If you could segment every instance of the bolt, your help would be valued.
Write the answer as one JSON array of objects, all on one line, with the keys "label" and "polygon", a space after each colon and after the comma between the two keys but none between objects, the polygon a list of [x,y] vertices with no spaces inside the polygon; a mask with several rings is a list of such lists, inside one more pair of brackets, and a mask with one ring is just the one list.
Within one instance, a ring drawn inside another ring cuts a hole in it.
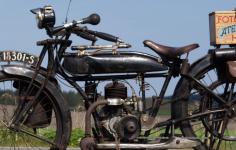
[{"label": "bolt", "polygon": [[144,122],[148,121],[148,117],[149,118],[145,113],[142,118],[143,122]]},{"label": "bolt", "polygon": [[180,144],[180,140],[176,140],[176,144]]}]

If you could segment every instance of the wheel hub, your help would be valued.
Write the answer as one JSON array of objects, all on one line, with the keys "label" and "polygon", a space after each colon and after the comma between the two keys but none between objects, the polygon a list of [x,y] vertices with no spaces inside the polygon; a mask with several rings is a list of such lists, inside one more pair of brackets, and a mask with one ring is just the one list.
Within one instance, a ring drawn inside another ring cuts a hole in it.
[{"label": "wheel hub", "polygon": [[228,111],[228,117],[230,118],[234,118],[236,115],[236,106],[231,107]]}]

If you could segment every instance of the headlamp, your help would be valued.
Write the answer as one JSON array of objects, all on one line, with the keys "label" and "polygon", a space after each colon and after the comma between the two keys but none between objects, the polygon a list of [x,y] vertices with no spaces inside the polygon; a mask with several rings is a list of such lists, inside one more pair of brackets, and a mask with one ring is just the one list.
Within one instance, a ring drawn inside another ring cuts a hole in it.
[{"label": "headlamp", "polygon": [[43,8],[32,9],[31,12],[35,14],[36,14],[36,18],[38,27],[40,29],[52,27],[55,25],[55,13],[52,7],[53,6],[46,5],[48,6],[44,6]]}]

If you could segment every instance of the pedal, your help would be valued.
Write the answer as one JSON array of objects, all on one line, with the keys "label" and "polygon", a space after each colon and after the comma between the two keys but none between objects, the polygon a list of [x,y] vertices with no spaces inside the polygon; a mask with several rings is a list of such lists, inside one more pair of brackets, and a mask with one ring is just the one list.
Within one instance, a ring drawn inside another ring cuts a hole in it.
[{"label": "pedal", "polygon": [[[149,113],[154,114],[155,114],[155,115],[152,115],[144,114],[141,116],[141,120],[142,130],[146,131],[152,129],[158,122],[158,117],[157,119],[156,114],[158,111],[161,103],[161,98],[156,96],[153,96],[152,99],[153,103],[152,101],[152,106],[151,111],[153,111]],[[156,116],[155,117],[154,117],[152,116]]]},{"label": "pedal", "polygon": [[141,123],[142,131],[147,131],[153,128],[158,122],[158,118],[156,116],[155,118],[150,116],[147,114],[143,114],[141,117]]}]

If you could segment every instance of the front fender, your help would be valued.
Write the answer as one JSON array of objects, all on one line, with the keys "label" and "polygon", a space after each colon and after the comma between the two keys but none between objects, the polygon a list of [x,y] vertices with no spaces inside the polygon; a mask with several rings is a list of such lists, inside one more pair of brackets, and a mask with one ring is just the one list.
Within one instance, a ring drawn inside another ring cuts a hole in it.
[{"label": "front fender", "polygon": [[[7,74],[16,76],[23,77],[31,78],[33,77],[35,73],[35,69],[33,68],[28,67],[20,65],[2,65],[4,66],[0,66],[2,67],[2,71]],[[35,81],[41,84],[45,81],[46,77],[44,76],[46,75],[45,70],[42,69],[38,72],[41,72],[36,76]],[[48,84],[47,82],[47,86],[49,86],[49,88],[55,87],[56,88],[60,90],[60,86],[58,84],[56,79],[54,78],[50,78]]]},{"label": "front fender", "polygon": [[[57,111],[61,116],[61,120],[59,119],[58,121],[64,122],[62,124],[62,130],[61,132],[63,133],[61,139],[61,144],[67,144],[67,140],[69,139],[71,130],[71,117],[69,109],[68,102],[65,100],[61,91],[55,84],[55,83],[50,80],[49,80],[45,86],[43,90],[53,99],[53,105],[58,108]],[[0,67],[3,69],[0,72],[3,74],[21,79],[26,79],[30,81],[34,75],[35,73],[35,69],[33,68],[28,67],[20,65],[5,65]],[[46,79],[44,75],[40,73],[36,76],[34,82],[41,84],[44,83],[45,79]],[[44,70],[39,70],[42,71]]]}]

